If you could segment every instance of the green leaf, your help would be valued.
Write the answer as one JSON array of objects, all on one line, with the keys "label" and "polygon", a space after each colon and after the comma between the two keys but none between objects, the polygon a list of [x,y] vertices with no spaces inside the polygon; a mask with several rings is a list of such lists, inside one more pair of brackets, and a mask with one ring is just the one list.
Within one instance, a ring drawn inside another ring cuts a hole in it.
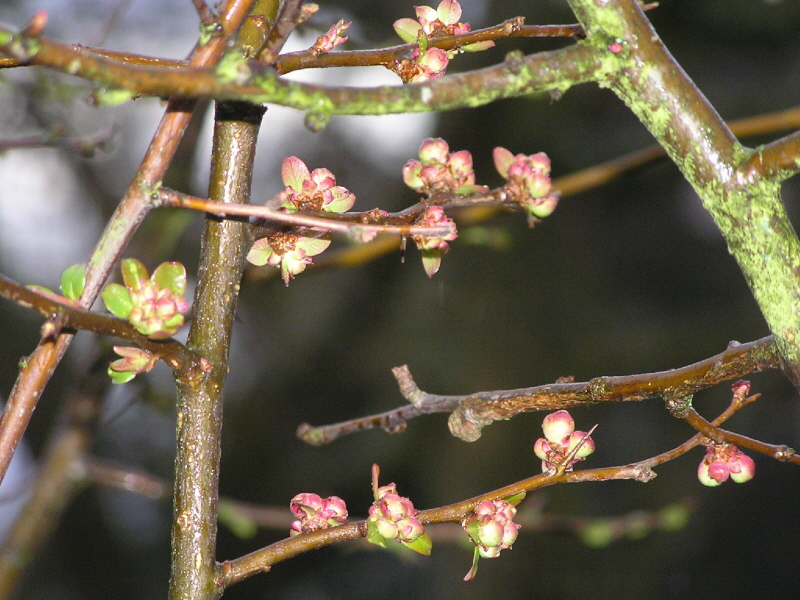
[{"label": "green leaf", "polygon": [[393,24],[393,27],[398,36],[406,43],[413,43],[417,42],[418,37],[422,29],[422,27],[418,21],[408,18],[404,18],[397,21]]},{"label": "green leaf", "polygon": [[138,291],[143,287],[142,280],[149,281],[149,275],[147,269],[138,259],[131,258],[121,260],[121,269],[125,287],[133,291]]},{"label": "green leaf", "polygon": [[526,492],[520,492],[520,493],[504,498],[505,501],[515,506],[517,506],[526,496]]},{"label": "green leaf", "polygon": [[130,316],[132,309],[132,300],[128,289],[119,284],[111,283],[105,287],[101,294],[102,299],[106,307],[111,313],[120,318],[126,319]]},{"label": "green leaf", "polygon": [[109,367],[108,374],[111,378],[113,384],[122,384],[126,383],[130,381],[136,377],[137,373],[131,371],[121,372],[115,371]]},{"label": "green leaf", "polygon": [[256,535],[258,528],[255,522],[250,518],[241,513],[232,503],[225,501],[220,501],[218,505],[218,521],[225,526],[235,535],[241,539],[251,539]]},{"label": "green leaf", "polygon": [[186,290],[186,271],[184,266],[179,262],[165,262],[158,266],[150,279],[159,286],[170,290],[176,297],[181,298]]},{"label": "green leaf", "polygon": [[427,556],[431,554],[432,542],[428,534],[425,533],[412,542],[407,542],[401,541],[402,544],[414,551]]},{"label": "green leaf", "polygon": [[63,271],[61,275],[61,281],[60,286],[62,295],[71,300],[75,301],[79,300],[84,290],[85,278],[85,271],[86,265],[81,263],[72,265]]},{"label": "green leaf", "polygon": [[267,264],[273,253],[273,248],[269,245],[268,238],[262,238],[254,242],[247,256],[247,260],[255,266],[262,266]]},{"label": "green leaf", "polygon": [[474,549],[473,560],[472,565],[470,570],[464,578],[464,581],[469,581],[473,579],[477,575],[478,569],[478,565],[480,557],[479,548],[476,546]]},{"label": "green leaf", "polygon": [[387,548],[386,544],[386,540],[383,535],[381,535],[379,531],[375,522],[376,521],[368,520],[367,524],[368,526],[368,530],[367,541],[374,544],[381,546],[383,549]]}]

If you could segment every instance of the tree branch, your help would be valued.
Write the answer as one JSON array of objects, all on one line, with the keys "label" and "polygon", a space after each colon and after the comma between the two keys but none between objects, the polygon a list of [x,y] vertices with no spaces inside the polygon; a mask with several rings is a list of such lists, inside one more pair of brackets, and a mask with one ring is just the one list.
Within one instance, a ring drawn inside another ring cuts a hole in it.
[{"label": "tree branch", "polygon": [[781,202],[779,181],[790,171],[788,157],[780,158],[783,153],[797,153],[798,138],[792,136],[765,154],[772,162],[766,177],[753,168],[753,150],[742,147],[710,104],[672,57],[634,0],[597,1],[591,0],[568,0],[586,33],[585,46],[593,48],[597,57],[605,56],[603,72],[598,78],[598,84],[611,88],[630,108],[661,144],[699,195],[705,207],[711,214],[726,240],[730,252],[735,257],[772,332],[782,359],[782,369],[800,390],[800,244]]},{"label": "tree branch", "polygon": [[0,51],[33,64],[45,66],[101,84],[127,90],[134,94],[191,98],[209,97],[218,100],[240,100],[257,104],[272,103],[303,110],[322,126],[332,114],[354,114],[373,115],[412,112],[426,112],[484,105],[499,99],[546,91],[564,92],[574,85],[594,80],[602,65],[591,49],[582,45],[526,56],[516,52],[509,53],[503,64],[472,72],[452,75],[419,84],[370,88],[330,87],[292,82],[278,77],[274,70],[258,62],[242,62],[234,75],[230,69],[219,74],[215,69],[201,68],[176,69],[161,67],[142,67],[109,58],[98,57],[43,38],[30,39],[0,26]]},{"label": "tree branch", "polygon": [[583,383],[557,383],[521,389],[483,392],[462,396],[447,396],[430,394],[419,389],[405,366],[393,370],[403,394],[412,404],[390,411],[337,424],[318,427],[303,423],[298,429],[297,436],[312,445],[327,444],[341,436],[379,426],[391,433],[403,431],[408,420],[424,414],[450,412],[449,426],[452,434],[466,441],[475,441],[480,437],[482,428],[497,420],[507,420],[521,413],[542,410],[555,410],[602,402],[635,401],[664,396],[686,396],[725,381],[741,377],[749,373],[779,367],[779,358],[771,336],[745,344],[732,343],[724,352],[699,362],[673,370],[627,376],[611,376],[599,377]]}]

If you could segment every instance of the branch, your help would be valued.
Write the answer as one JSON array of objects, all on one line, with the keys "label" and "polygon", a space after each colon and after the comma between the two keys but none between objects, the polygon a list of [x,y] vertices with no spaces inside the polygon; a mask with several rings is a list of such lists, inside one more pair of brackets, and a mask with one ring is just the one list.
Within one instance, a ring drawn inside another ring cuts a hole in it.
[{"label": "branch", "polygon": [[157,341],[146,337],[137,331],[129,322],[110,315],[92,312],[70,305],[66,299],[60,302],[49,296],[25,287],[0,274],[0,296],[39,313],[48,319],[43,327],[43,337],[51,339],[59,335],[62,330],[86,330],[102,335],[124,339],[133,343],[163,360],[173,371],[177,378],[196,382],[196,374],[206,371],[207,366],[199,355],[190,351],[182,344],[173,339]]},{"label": "branch", "polygon": [[767,444],[763,442],[725,430],[719,429],[716,423],[712,424],[701,417],[695,410],[690,408],[683,417],[686,422],[699,431],[707,438],[717,443],[728,442],[766,455],[779,461],[800,464],[800,455],[796,454],[794,450],[787,446]]},{"label": "branch", "polygon": [[[544,473],[471,499],[439,508],[420,511],[415,517],[423,524],[440,523],[454,521],[458,522],[473,512],[476,506],[482,501],[507,498],[511,496],[556,484],[631,479],[642,482],[650,481],[656,475],[650,469],[632,465],[587,470],[556,475]],[[298,535],[280,541],[237,559],[223,562],[220,566],[221,577],[223,586],[228,587],[258,573],[268,571],[273,565],[303,553],[336,543],[366,537],[367,533],[367,521],[359,521],[331,528]]]},{"label": "branch", "polygon": [[409,419],[425,414],[444,412],[451,412],[449,426],[452,434],[466,441],[475,441],[480,437],[481,429],[496,420],[507,420],[521,413],[542,410],[554,410],[601,402],[635,401],[664,396],[687,396],[707,387],[754,372],[779,367],[779,359],[772,337],[770,336],[745,344],[731,343],[724,352],[699,362],[673,370],[628,376],[599,377],[584,383],[566,382],[514,390],[483,392],[462,396],[448,396],[429,394],[419,389],[405,366],[393,370],[403,394],[412,404],[391,411],[336,424],[319,427],[303,424],[298,429],[297,436],[312,445],[327,444],[343,435],[377,427],[383,428],[390,433],[402,431]]},{"label": "branch", "polygon": [[220,216],[236,216],[260,219],[298,226],[345,233],[357,239],[372,234],[389,234],[435,236],[443,236],[452,232],[452,227],[419,226],[404,224],[393,224],[391,220],[401,218],[407,222],[413,221],[412,214],[406,212],[390,214],[379,211],[371,211],[359,213],[344,213],[340,214],[324,213],[309,214],[284,212],[269,207],[283,194],[278,194],[265,205],[234,205],[214,202],[162,188],[158,194],[164,206],[188,208]]},{"label": "branch", "polygon": [[45,66],[104,85],[126,90],[134,94],[191,98],[209,97],[219,100],[241,100],[256,104],[273,103],[306,111],[321,127],[332,114],[357,114],[370,115],[432,111],[481,106],[496,100],[539,92],[556,90],[562,93],[574,85],[596,79],[602,65],[591,49],[582,45],[526,56],[516,52],[510,53],[503,64],[472,72],[452,75],[420,84],[371,88],[330,87],[292,82],[278,77],[275,71],[257,61],[242,62],[234,76],[207,68],[189,68],[178,70],[162,67],[144,67],[109,58],[103,58],[42,38],[30,38],[0,26],[0,50],[30,64]]}]

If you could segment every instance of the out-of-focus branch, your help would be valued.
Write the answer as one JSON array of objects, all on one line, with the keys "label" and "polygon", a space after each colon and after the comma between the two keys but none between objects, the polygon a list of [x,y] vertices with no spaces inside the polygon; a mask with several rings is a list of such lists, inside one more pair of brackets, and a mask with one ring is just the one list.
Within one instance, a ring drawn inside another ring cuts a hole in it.
[{"label": "out-of-focus branch", "polygon": [[14,139],[8,139],[0,140],[0,152],[7,150],[46,147],[56,147],[87,157],[93,156],[97,149],[102,149],[111,139],[114,133],[114,127],[105,128],[89,135],[77,137],[67,137],[62,129],[57,127],[52,133],[35,135]]},{"label": "out-of-focus branch", "polygon": [[522,389],[481,392],[464,396],[451,396],[430,394],[419,389],[405,366],[393,369],[402,393],[412,404],[383,413],[336,424],[318,427],[302,424],[298,429],[298,437],[313,445],[326,444],[344,435],[380,426],[391,433],[404,430],[407,420],[424,414],[450,412],[449,426],[452,434],[466,441],[475,441],[480,437],[481,429],[496,420],[507,420],[521,413],[542,410],[554,410],[602,402],[635,401],[668,395],[687,396],[707,387],[754,372],[779,367],[779,358],[771,336],[745,344],[731,344],[724,352],[694,364],[668,371],[627,376],[613,376],[599,377],[583,383],[571,382],[557,383]]},{"label": "out-of-focus branch", "polygon": [[100,402],[110,383],[101,365],[96,364],[94,369],[83,382],[80,389],[72,391],[64,409],[65,422],[57,427],[42,458],[40,468],[31,487],[31,495],[24,508],[17,517],[0,550],[0,600],[13,597],[20,578],[39,548],[56,525],[63,511],[79,489],[83,479],[82,462],[86,452],[91,445]]}]

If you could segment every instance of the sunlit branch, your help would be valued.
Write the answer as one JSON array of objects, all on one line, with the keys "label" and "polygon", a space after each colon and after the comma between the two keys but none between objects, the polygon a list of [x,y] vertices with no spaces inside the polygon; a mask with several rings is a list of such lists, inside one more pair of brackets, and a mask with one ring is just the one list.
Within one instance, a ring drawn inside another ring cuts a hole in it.
[{"label": "sunlit branch", "polygon": [[261,219],[292,225],[345,233],[353,237],[360,238],[368,234],[388,234],[438,236],[446,235],[452,232],[452,227],[439,227],[381,223],[382,220],[390,220],[392,215],[381,216],[380,212],[372,211],[361,213],[343,214],[329,213],[331,216],[320,216],[285,212],[270,208],[271,200],[265,205],[238,205],[218,203],[180,193],[167,189],[160,189],[159,194],[163,206],[182,207],[222,216],[234,216]]}]

